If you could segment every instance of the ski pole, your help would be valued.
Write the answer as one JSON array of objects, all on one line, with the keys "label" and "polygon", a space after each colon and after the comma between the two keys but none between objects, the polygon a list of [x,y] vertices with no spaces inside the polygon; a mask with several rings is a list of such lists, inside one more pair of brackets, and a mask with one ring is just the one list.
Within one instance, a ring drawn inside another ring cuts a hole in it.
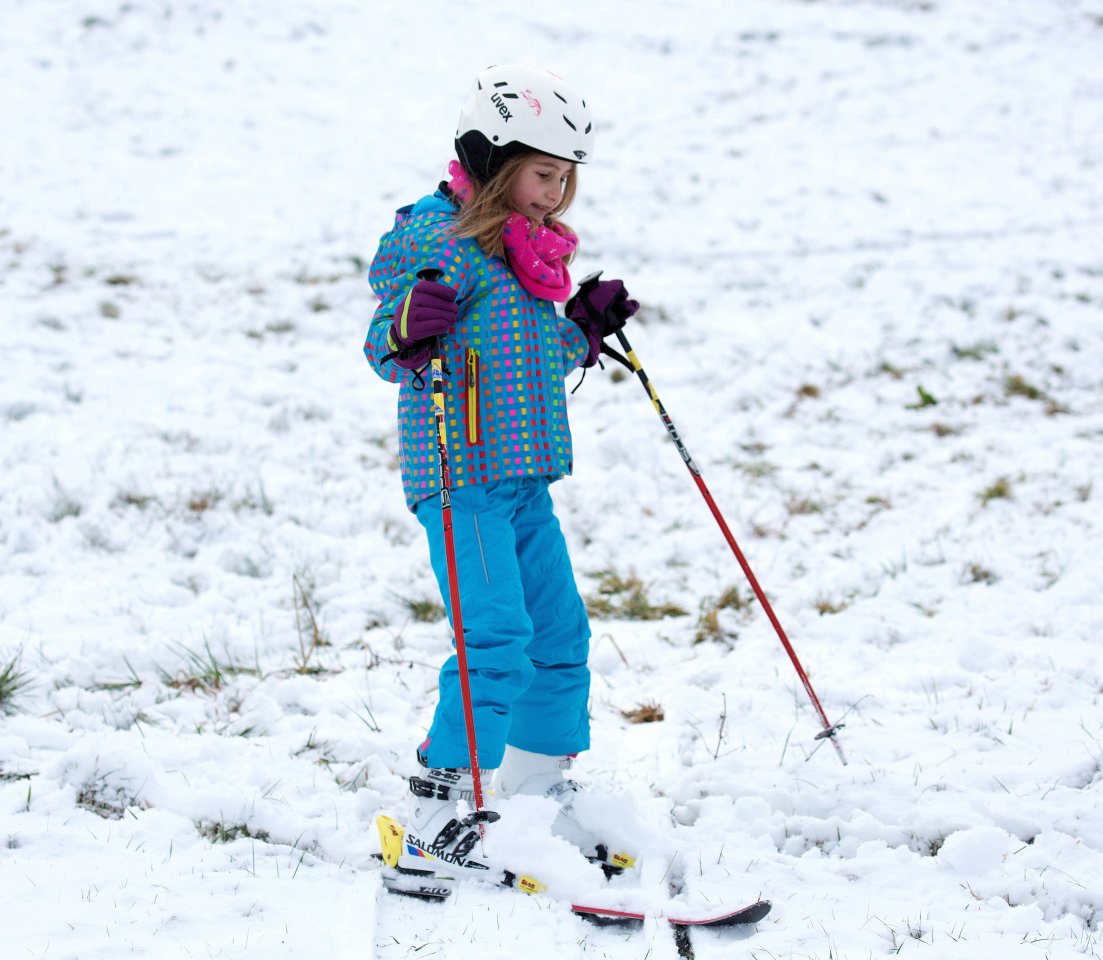
[{"label": "ski pole", "polygon": [[[444,371],[439,337],[432,337],[430,357],[431,389],[436,429],[440,496],[449,595],[455,639],[458,670],[472,777],[475,812],[483,811],[483,796],[476,738],[464,633],[462,619],[453,527],[450,491],[450,477],[446,439]],[[417,274],[419,279],[435,281],[443,274],[438,269],[424,269]]]},{"label": "ski pole", "polygon": [[[811,683],[773,609],[705,483],[698,467],[694,462],[623,331],[617,329],[616,336],[628,359],[603,344],[602,351],[635,373],[643,385],[667,431],[707,504],[790,659],[823,727],[815,739],[829,739],[843,764],[848,763],[836,736],[843,723],[830,724]],[[592,280],[596,283],[597,274],[582,281],[582,286]]]}]

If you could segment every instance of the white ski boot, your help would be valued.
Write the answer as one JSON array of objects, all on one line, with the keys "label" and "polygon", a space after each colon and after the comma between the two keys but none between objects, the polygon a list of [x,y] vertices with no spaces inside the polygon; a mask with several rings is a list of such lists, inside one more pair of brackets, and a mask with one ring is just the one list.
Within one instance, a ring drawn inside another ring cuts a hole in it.
[{"label": "white ski boot", "polygon": [[609,843],[580,818],[575,802],[584,796],[580,786],[566,776],[575,759],[568,755],[553,756],[534,753],[508,746],[494,781],[494,796],[502,798],[518,795],[547,796],[559,803],[559,811],[552,826],[554,833],[579,849],[588,860],[601,866],[607,877],[611,877],[634,865],[635,857],[627,853],[611,849]]},{"label": "white ski boot", "polygon": [[485,810],[462,814],[459,803],[474,804],[473,778],[470,769],[444,769],[427,767],[419,754],[423,767],[419,775],[410,778],[411,803],[408,821],[404,829],[388,816],[378,818],[386,869],[382,879],[389,890],[417,896],[443,898],[449,895],[457,880],[466,877],[492,882],[502,882],[502,870],[494,868],[485,858],[481,832],[500,817],[495,811]]}]

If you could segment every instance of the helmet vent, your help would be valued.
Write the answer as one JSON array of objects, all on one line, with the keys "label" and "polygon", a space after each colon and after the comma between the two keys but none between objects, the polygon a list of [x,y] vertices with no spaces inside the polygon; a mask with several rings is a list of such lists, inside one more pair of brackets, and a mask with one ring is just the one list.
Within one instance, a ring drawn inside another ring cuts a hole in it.
[{"label": "helmet vent", "polygon": [[577,128],[575,124],[571,122],[569,118],[567,118],[564,114],[563,119],[571,129],[577,131]]}]

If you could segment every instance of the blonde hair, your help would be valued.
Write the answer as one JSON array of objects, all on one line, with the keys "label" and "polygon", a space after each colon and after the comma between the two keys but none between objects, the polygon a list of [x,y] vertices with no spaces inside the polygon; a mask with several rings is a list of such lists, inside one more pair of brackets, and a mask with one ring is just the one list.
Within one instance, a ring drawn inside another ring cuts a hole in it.
[{"label": "blonde hair", "polygon": [[[488,183],[482,184],[471,177],[471,194],[462,204],[456,223],[456,234],[461,237],[475,239],[485,255],[504,257],[502,234],[504,223],[515,211],[512,205],[512,186],[524,164],[533,158],[534,152],[528,152],[508,159]],[[558,218],[573,202],[577,188],[577,163],[568,175],[561,199],[552,212],[544,218],[543,225],[550,226],[554,223],[573,233],[575,232]],[[569,263],[577,249],[564,259]],[[538,221],[529,218],[533,227],[540,225]]]}]

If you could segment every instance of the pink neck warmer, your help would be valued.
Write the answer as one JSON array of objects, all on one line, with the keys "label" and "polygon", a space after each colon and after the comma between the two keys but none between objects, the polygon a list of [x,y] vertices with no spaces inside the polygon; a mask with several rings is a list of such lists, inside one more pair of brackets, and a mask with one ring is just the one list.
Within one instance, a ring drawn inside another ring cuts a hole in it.
[{"label": "pink neck warmer", "polygon": [[[519,213],[514,213],[505,221],[502,238],[509,264],[525,289],[535,296],[564,303],[570,295],[571,281],[565,260],[577,247],[577,238],[571,231],[559,224],[533,226],[531,220]],[[451,177],[448,187],[463,204],[471,195],[471,183],[466,171],[458,161],[452,161],[447,169]]]},{"label": "pink neck warmer", "polygon": [[447,186],[456,197],[460,200],[461,204],[465,202],[470,198],[472,187],[470,178],[463,166],[456,160],[452,160],[448,166],[448,172],[451,178]]}]

